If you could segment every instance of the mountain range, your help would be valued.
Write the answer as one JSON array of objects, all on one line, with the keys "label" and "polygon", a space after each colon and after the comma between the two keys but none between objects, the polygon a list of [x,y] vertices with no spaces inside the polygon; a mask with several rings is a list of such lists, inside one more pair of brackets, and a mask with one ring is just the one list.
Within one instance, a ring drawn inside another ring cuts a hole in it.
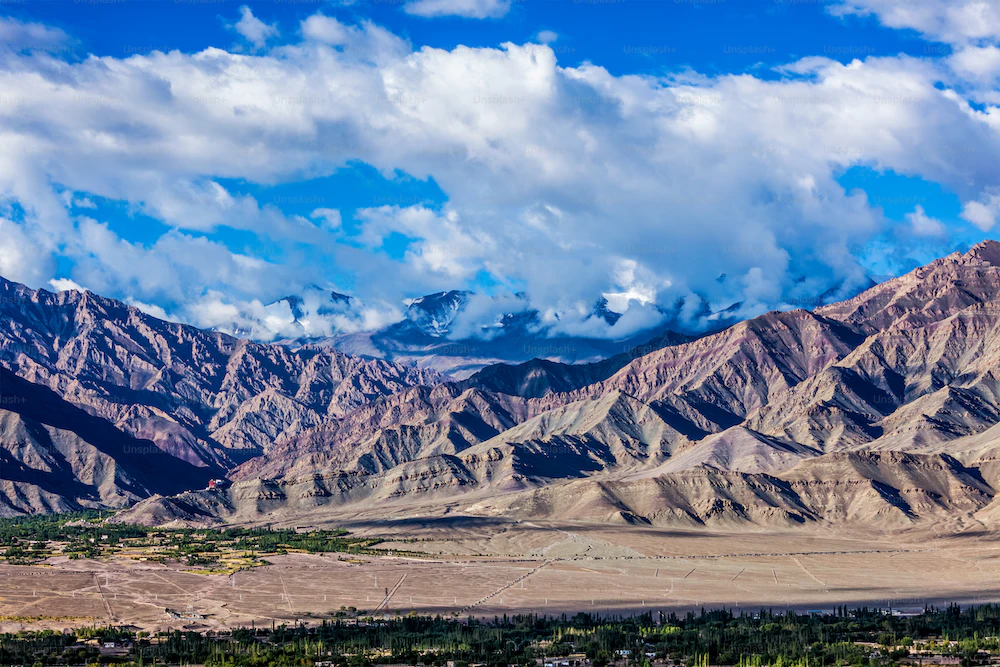
[{"label": "mountain range", "polygon": [[[311,285],[300,294],[286,296],[266,306],[268,323],[244,313],[239,323],[223,327],[223,331],[243,337],[269,339],[295,349],[305,345],[333,349],[355,356],[382,359],[439,371],[455,379],[465,379],[477,371],[496,363],[518,363],[538,358],[565,363],[582,363],[596,361],[648,344],[651,339],[669,334],[677,342],[695,337],[674,332],[678,324],[669,322],[653,328],[611,337],[572,335],[556,332],[552,324],[544,324],[541,312],[530,307],[524,294],[514,295],[509,312],[501,312],[493,317],[469,314],[470,303],[477,298],[489,302],[493,299],[465,290],[454,290],[431,294],[408,300],[401,320],[376,329],[348,333],[336,332],[331,335],[315,335],[315,329],[329,328],[331,318],[342,317],[349,320],[352,312],[363,310],[364,304],[352,297]],[[622,315],[610,309],[606,298],[599,297],[587,317],[612,331]],[[712,323],[716,330],[734,320],[730,314],[720,312]],[[283,322],[278,336],[272,330],[273,322]],[[486,323],[479,322],[479,317],[486,317]]]},{"label": "mountain range", "polygon": [[[589,364],[568,364],[545,360],[489,365],[461,380],[399,362],[350,356],[325,344],[263,345],[160,320],[91,293],[38,291],[0,281],[0,394],[1,513],[55,511],[90,506],[131,507],[118,520],[164,523],[248,522],[351,513],[459,513],[472,516],[635,523],[685,527],[770,528],[856,524],[892,529],[930,523],[952,531],[991,528],[1000,511],[1000,243],[989,241],[873,287],[848,300],[809,311],[772,312],[696,338],[665,333],[646,344]],[[132,451],[148,451],[172,465],[169,484],[153,478]],[[231,482],[208,491],[203,481],[217,475]]]}]

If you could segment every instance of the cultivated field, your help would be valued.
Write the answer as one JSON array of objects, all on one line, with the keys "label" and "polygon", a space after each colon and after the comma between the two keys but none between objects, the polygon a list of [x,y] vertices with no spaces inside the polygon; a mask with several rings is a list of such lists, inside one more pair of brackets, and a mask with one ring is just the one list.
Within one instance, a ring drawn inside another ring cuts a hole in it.
[{"label": "cultivated field", "polygon": [[400,549],[426,552],[426,557],[291,554],[269,557],[270,565],[229,575],[197,573],[186,567],[146,563],[118,557],[98,561],[51,558],[43,566],[0,566],[0,630],[113,623],[130,624],[152,630],[181,627],[205,629],[240,625],[319,621],[346,607],[378,614],[415,612],[488,616],[528,611],[555,613],[582,611],[610,614],[649,610],[683,610],[701,607],[828,609],[841,604],[890,606],[904,610],[947,601],[966,603],[1000,600],[1000,543],[991,535],[939,538],[923,535],[841,537],[833,534],[722,534],[586,525],[494,524],[431,521],[380,524],[400,537]]}]

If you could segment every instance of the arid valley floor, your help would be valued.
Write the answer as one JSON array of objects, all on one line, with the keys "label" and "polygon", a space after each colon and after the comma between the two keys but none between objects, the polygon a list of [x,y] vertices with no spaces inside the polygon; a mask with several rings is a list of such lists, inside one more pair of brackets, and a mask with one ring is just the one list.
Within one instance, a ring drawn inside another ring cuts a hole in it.
[{"label": "arid valley floor", "polygon": [[[268,558],[270,565],[230,576],[193,573],[190,569],[117,558],[104,561],[53,559],[40,566],[0,566],[0,631],[69,627],[93,624],[131,624],[151,631],[172,628],[210,629],[255,624],[316,622],[347,606],[378,614],[411,612],[484,616],[531,611],[551,614],[580,611],[607,614],[706,607],[828,609],[841,604],[913,609],[946,602],[971,603],[1000,600],[1000,540],[990,534],[937,537],[932,534],[745,533],[733,534],[580,524],[506,523],[467,523],[460,518],[446,522],[401,521],[378,527],[382,534],[398,535],[398,541],[382,543],[382,548],[424,552],[425,556],[358,556],[339,554],[290,554]],[[351,528],[363,534],[363,524]]]}]

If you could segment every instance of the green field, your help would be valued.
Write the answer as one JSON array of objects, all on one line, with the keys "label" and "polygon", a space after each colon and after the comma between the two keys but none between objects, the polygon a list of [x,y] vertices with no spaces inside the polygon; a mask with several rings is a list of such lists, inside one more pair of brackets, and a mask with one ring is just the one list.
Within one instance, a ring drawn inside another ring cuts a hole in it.
[{"label": "green field", "polygon": [[120,556],[151,562],[176,562],[201,569],[207,573],[228,573],[266,564],[265,556],[294,552],[313,553],[380,554],[378,538],[353,538],[345,530],[315,530],[303,532],[288,529],[272,530],[268,528],[192,529],[167,529],[108,522],[111,513],[94,511],[0,519],[0,562],[19,565],[37,564],[52,556],[67,556],[72,559]]}]

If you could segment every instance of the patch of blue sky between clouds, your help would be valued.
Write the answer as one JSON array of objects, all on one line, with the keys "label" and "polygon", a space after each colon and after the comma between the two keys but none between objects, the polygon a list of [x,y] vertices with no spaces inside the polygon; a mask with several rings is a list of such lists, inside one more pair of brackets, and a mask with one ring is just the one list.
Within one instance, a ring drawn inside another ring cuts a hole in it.
[{"label": "patch of blue sky between clouds", "polygon": [[[353,162],[328,176],[271,185],[255,183],[240,179],[213,179],[234,197],[252,196],[261,208],[273,208],[288,216],[300,216],[320,226],[324,223],[316,211],[331,210],[339,213],[341,231],[332,242],[362,248],[357,241],[365,222],[356,215],[357,211],[371,208],[420,206],[439,212],[447,199],[433,179],[421,180],[400,172],[387,175],[364,163]],[[219,225],[209,231],[183,229],[184,234],[193,238],[204,238],[224,246],[233,253],[257,257],[269,262],[283,263],[293,258],[317,265],[325,264],[332,280],[340,289],[350,289],[352,276],[338,272],[336,266],[330,263],[331,247],[301,242],[283,241],[279,243],[248,230]],[[63,193],[74,202],[71,209],[74,214],[99,220],[124,241],[149,248],[175,228],[143,212],[141,204],[83,192]],[[385,237],[381,246],[371,249],[398,261],[402,260],[411,244],[418,240],[393,231]],[[23,218],[23,211],[15,205],[16,209]]]},{"label": "patch of blue sky between clouds", "polygon": [[534,40],[542,29],[558,34],[558,39],[550,43],[562,66],[576,66],[586,61],[601,65],[614,75],[641,73],[656,74],[692,69],[708,74],[754,71],[757,76],[771,77],[770,68],[806,56],[823,56],[846,63],[855,58],[904,54],[926,57],[929,49],[947,48],[918,39],[914,32],[887,29],[871,17],[830,17],[823,2],[732,0],[724,2],[657,1],[613,2],[557,0],[540,2],[512,2],[510,11],[501,18],[475,21],[458,17],[426,18],[405,13],[400,2],[361,1],[356,3],[282,2],[37,2],[28,9],[12,2],[4,7],[5,14],[62,27],[75,38],[77,53],[119,58],[177,49],[190,54],[210,47],[229,48],[238,37],[230,28],[244,3],[262,23],[278,27],[279,34],[268,42],[273,46],[297,42],[300,22],[318,10],[349,24],[366,18],[410,40],[414,45],[450,50],[456,47],[495,47],[506,41],[521,43]]},{"label": "patch of blue sky between clouds", "polygon": [[[983,233],[961,217],[962,205],[958,196],[940,184],[919,177],[902,175],[889,170],[880,171],[871,167],[858,166],[847,169],[837,180],[848,191],[864,191],[871,206],[879,208],[889,223],[883,233],[854,248],[855,254],[874,279],[881,280],[907,272],[951,251],[963,250],[983,239]],[[926,218],[940,223],[943,234],[934,234],[931,229],[913,230],[913,216],[919,209]]]}]

